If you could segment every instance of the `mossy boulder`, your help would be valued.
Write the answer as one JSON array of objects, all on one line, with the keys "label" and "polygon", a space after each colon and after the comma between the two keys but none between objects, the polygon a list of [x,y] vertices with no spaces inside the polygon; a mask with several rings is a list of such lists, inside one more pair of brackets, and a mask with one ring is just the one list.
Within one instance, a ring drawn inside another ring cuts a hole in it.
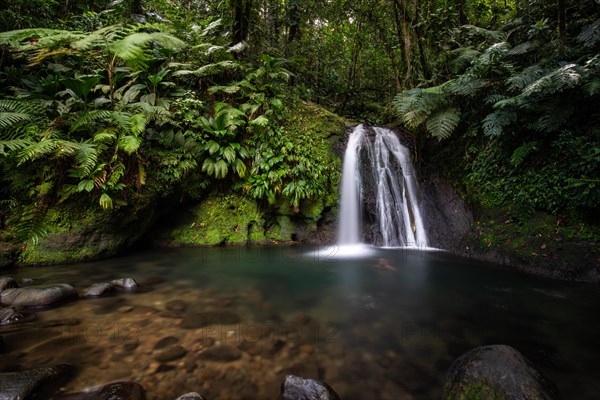
[{"label": "mossy boulder", "polygon": [[117,254],[135,243],[154,221],[155,205],[150,202],[140,202],[134,206],[124,206],[108,211],[103,210],[98,207],[85,208],[76,204],[63,204],[48,210],[43,218],[42,224],[49,233],[37,243],[28,242],[24,244],[19,262],[23,264],[45,264],[68,263],[107,257]]},{"label": "mossy boulder", "polygon": [[549,381],[517,350],[507,345],[489,345],[476,348],[464,354],[453,363],[448,373],[442,398],[444,400],[557,400],[557,391],[553,384]]},{"label": "mossy boulder", "polygon": [[222,194],[214,193],[203,201],[189,209],[181,224],[172,230],[170,234],[172,245],[202,245],[211,246],[223,244],[246,244],[250,242],[264,242],[264,216],[255,201],[238,194]]}]

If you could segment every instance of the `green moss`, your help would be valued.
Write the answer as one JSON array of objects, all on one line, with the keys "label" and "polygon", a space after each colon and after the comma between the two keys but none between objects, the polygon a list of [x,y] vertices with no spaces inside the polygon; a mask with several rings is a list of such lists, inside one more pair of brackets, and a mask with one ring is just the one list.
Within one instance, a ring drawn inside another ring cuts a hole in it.
[{"label": "green moss", "polygon": [[192,216],[184,225],[174,229],[170,234],[176,244],[191,245],[197,245],[244,244],[251,242],[260,242],[264,241],[263,227],[264,223],[263,215],[258,209],[256,203],[252,200],[237,194],[221,195],[213,194],[191,210]]},{"label": "green moss", "polygon": [[295,229],[294,225],[291,220],[289,216],[278,216],[275,223],[270,227],[269,227],[265,235],[268,239],[276,241],[291,241]]},{"label": "green moss", "polygon": [[452,392],[446,394],[445,398],[448,400],[508,400],[507,397],[493,388],[481,382],[469,383],[463,382],[451,391]]}]

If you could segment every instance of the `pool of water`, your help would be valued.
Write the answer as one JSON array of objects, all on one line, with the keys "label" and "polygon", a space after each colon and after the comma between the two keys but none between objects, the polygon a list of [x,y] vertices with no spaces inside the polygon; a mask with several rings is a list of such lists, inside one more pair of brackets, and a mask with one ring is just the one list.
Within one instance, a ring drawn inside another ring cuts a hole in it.
[{"label": "pool of water", "polygon": [[[191,248],[150,250],[98,262],[2,271],[17,279],[30,278],[36,283],[68,283],[79,289],[115,278],[132,277],[144,285],[138,291],[91,299],[82,299],[46,310],[35,310],[35,319],[24,325],[0,327],[6,345],[0,358],[1,372],[62,363],[73,364],[79,372],[63,389],[66,393],[117,380],[137,381],[145,388],[149,399],[172,400],[185,392],[198,391],[210,399],[276,398],[283,376],[290,373],[326,381],[344,399],[439,399],[445,375],[453,360],[472,347],[488,344],[509,344],[523,353],[557,385],[563,399],[595,399],[600,391],[599,291],[597,287],[538,279],[495,266],[454,257],[445,253],[372,248],[351,257],[337,257],[338,248],[279,247],[241,248]],[[183,347],[176,359],[164,361],[165,343]],[[196,323],[203,312],[217,317],[213,324]]]}]

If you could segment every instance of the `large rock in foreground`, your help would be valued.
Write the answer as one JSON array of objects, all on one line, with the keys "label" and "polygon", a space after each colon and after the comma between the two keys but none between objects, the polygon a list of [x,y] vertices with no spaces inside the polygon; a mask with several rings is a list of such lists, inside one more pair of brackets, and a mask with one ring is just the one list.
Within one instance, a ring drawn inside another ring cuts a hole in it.
[{"label": "large rock in foreground", "polygon": [[476,399],[503,400],[557,400],[557,391],[553,384],[543,377],[525,357],[512,347],[505,345],[490,345],[476,348],[464,354],[453,363],[449,371],[442,398],[444,400],[455,400],[471,398]]},{"label": "large rock in foreground", "polygon": [[145,400],[145,393],[143,388],[139,384],[132,382],[115,382],[104,386],[79,393],[70,394],[59,397],[62,400]]},{"label": "large rock in foreground", "polygon": [[56,285],[32,286],[21,288],[12,288],[3,290],[0,294],[0,304],[6,306],[29,307],[41,307],[69,300],[73,298],[77,298],[77,292],[73,287],[67,284],[54,284]]},{"label": "large rock in foreground", "polygon": [[45,398],[70,377],[72,370],[68,365],[60,365],[55,367],[41,368],[34,369],[17,372],[0,373],[0,400],[4,400],[27,399],[34,395],[40,399]]},{"label": "large rock in foreground", "polygon": [[325,383],[311,379],[307,379],[293,375],[287,375],[284,382],[282,383],[280,397],[281,400],[339,400],[339,397],[335,391]]}]

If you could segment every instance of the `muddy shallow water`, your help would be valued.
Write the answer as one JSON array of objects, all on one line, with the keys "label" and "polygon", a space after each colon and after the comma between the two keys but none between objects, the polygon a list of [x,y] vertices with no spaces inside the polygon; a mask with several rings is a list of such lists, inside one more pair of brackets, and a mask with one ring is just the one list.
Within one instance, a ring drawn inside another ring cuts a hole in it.
[{"label": "muddy shallow water", "polygon": [[[147,399],[168,400],[194,390],[210,399],[277,398],[282,379],[287,373],[324,380],[344,399],[440,399],[445,373],[454,359],[473,347],[486,344],[509,344],[523,353],[555,383],[564,399],[595,399],[600,390],[600,343],[597,339],[600,293],[596,287],[537,279],[488,264],[477,263],[436,252],[378,249],[363,257],[335,259],[336,248],[268,247],[150,250],[99,262],[3,271],[18,280],[32,279],[34,284],[67,283],[79,289],[115,278],[132,277],[143,285],[135,292],[118,292],[106,297],[79,300],[48,309],[32,311],[31,322],[0,327],[5,346],[0,359],[0,372],[67,363],[76,366],[77,374],[61,391],[72,392],[118,380],[138,381],[147,391]],[[380,258],[384,258],[391,268],[381,268]]]}]

